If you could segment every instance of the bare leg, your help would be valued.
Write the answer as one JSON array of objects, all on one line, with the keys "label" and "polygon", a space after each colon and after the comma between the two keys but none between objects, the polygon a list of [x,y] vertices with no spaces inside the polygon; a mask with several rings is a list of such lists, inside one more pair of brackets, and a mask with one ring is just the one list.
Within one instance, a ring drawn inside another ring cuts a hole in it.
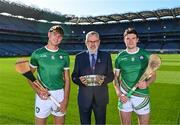
[{"label": "bare leg", "polygon": [[57,125],[64,125],[65,117],[66,116],[58,116],[60,117],[54,116],[54,124]]},{"label": "bare leg", "polygon": [[149,123],[150,114],[148,113],[149,114],[142,115],[138,115],[139,125],[148,125]]},{"label": "bare leg", "polygon": [[45,125],[46,123],[47,118],[37,118],[36,116],[35,121],[35,125]]},{"label": "bare leg", "polygon": [[132,112],[124,112],[120,111],[119,114],[121,118],[121,124],[124,125],[131,125],[131,118]]}]

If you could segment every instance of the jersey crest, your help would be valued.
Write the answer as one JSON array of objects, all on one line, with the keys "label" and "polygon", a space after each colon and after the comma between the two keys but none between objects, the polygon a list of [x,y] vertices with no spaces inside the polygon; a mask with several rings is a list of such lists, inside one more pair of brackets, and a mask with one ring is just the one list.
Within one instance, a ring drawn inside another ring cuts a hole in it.
[{"label": "jersey crest", "polygon": [[63,56],[60,55],[59,58],[62,59],[63,59]]}]

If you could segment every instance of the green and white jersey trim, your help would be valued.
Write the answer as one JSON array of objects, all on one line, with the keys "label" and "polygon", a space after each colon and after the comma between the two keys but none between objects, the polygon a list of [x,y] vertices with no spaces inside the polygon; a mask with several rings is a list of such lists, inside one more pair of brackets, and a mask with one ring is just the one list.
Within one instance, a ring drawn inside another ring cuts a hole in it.
[{"label": "green and white jersey trim", "polygon": [[[115,71],[120,71],[120,77],[119,77],[122,82],[121,86],[128,92],[138,82],[140,78],[143,74],[148,64],[148,60],[151,53],[150,53],[143,49],[140,49],[138,46],[136,51],[132,53],[133,52],[128,52],[128,49],[124,50],[117,55],[115,62]],[[148,89],[149,88],[143,89],[141,89],[137,88],[134,93],[135,94],[139,96],[147,96],[149,92]]]},{"label": "green and white jersey trim", "polygon": [[69,54],[66,52],[60,49],[53,50],[49,49],[45,46],[45,47],[40,48],[32,53],[30,63],[29,65],[33,68],[37,68],[38,75],[38,79],[41,81],[42,85],[46,87],[50,90],[56,90],[64,88],[64,71],[68,70],[70,69],[69,65],[70,63]]},{"label": "green and white jersey trim", "polygon": [[65,67],[64,70],[69,70],[70,68],[69,67]]},{"label": "green and white jersey trim", "polygon": [[[123,79],[122,78],[121,87],[128,93],[132,88],[129,87]],[[132,95],[142,97],[148,96],[148,94],[141,93],[137,91],[134,91],[132,94]]]},{"label": "green and white jersey trim", "polygon": [[115,67],[114,71],[120,72],[120,69],[116,69]]},{"label": "green and white jersey trim", "polygon": [[37,68],[37,66],[35,66],[30,63],[29,62],[29,66],[33,68]]},{"label": "green and white jersey trim", "polygon": [[38,79],[43,86],[48,89],[49,89],[43,82],[41,79],[41,78],[39,74],[37,74]]},{"label": "green and white jersey trim", "polygon": [[129,54],[135,54],[139,52],[139,47],[136,48],[138,49],[134,52],[129,52],[127,48],[125,51]]},{"label": "green and white jersey trim", "polygon": [[46,49],[51,52],[56,52],[60,49],[58,48],[57,50],[53,50],[46,47],[48,46],[45,46]]}]

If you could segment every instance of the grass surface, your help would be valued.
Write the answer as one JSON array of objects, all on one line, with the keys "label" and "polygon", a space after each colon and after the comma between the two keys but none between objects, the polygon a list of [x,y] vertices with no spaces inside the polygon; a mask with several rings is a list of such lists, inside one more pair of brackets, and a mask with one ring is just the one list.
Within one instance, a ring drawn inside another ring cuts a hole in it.
[{"label": "grass surface", "polygon": [[[28,84],[25,78],[20,75],[16,73],[14,66],[15,60],[18,58],[0,58],[0,124],[34,124],[34,93]],[[155,83],[150,86],[151,104],[151,117],[150,124],[177,124],[180,116],[180,59],[180,55],[172,54],[174,55],[160,55],[162,60],[162,65],[157,72],[157,78]],[[77,86],[71,82],[71,90],[69,104],[67,113],[66,118],[66,124],[80,124],[79,118],[79,114],[77,104]],[[107,124],[119,124],[119,119],[117,107],[117,98],[114,91],[113,84],[109,84],[109,92],[110,98],[109,103],[107,109]],[[73,70],[74,56],[71,56],[71,71]],[[137,124],[137,118],[133,113],[133,123]],[[48,120],[49,124],[53,123],[52,116]],[[115,55],[111,56],[114,64]],[[94,123],[94,120],[91,121]]]}]

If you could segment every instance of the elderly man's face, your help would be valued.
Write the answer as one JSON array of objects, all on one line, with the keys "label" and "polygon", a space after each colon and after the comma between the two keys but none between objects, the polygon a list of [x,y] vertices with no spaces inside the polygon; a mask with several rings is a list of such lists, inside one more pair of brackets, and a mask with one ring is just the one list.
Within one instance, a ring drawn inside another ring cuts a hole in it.
[{"label": "elderly man's face", "polygon": [[87,40],[86,43],[87,48],[88,50],[91,54],[97,52],[98,48],[99,48],[100,42],[99,38],[95,35],[90,35]]}]

